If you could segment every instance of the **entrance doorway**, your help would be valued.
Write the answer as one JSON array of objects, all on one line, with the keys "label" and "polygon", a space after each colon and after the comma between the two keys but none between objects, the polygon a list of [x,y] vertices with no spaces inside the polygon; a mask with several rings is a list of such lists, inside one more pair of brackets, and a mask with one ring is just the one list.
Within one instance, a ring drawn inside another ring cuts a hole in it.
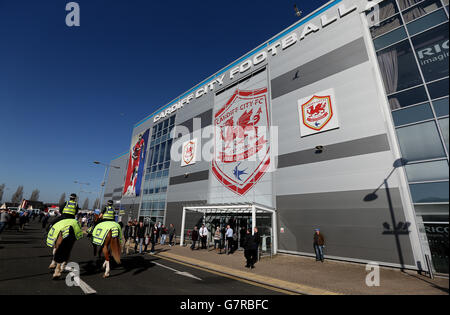
[{"label": "entrance doorway", "polygon": [[223,232],[228,224],[232,228],[236,239],[235,249],[240,249],[242,246],[242,241],[246,234],[246,230],[250,229],[253,235],[256,226],[261,237],[260,250],[261,255],[272,255],[277,253],[277,245],[276,236],[273,232],[276,225],[276,210],[255,204],[239,205],[233,205],[212,205],[196,207],[183,207],[182,230],[180,245],[184,246],[185,240],[190,228],[186,229],[186,215],[190,212],[203,215],[203,222],[210,232],[210,236],[209,240],[213,245],[213,237],[217,227]]}]

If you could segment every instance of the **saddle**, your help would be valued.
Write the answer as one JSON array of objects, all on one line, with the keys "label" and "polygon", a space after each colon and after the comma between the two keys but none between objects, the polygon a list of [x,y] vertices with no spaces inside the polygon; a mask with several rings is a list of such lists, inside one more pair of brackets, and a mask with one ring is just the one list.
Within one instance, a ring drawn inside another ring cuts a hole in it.
[{"label": "saddle", "polygon": [[107,235],[111,231],[113,239],[119,237],[120,242],[122,243],[122,233],[120,225],[116,222],[112,221],[106,221],[108,222],[103,222],[98,224],[95,228],[92,233],[92,243],[98,246],[103,246],[105,240]]},{"label": "saddle", "polygon": [[77,220],[73,219],[65,219],[56,223],[51,227],[47,237],[46,245],[53,248],[58,237],[61,232],[63,239],[67,238],[70,234],[70,228],[72,227],[77,241],[83,237],[83,232],[80,225]]}]

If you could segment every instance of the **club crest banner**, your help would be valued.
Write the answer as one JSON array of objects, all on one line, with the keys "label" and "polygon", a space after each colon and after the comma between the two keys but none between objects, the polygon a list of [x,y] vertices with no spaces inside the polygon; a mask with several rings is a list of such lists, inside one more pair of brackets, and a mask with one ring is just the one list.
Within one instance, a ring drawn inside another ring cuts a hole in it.
[{"label": "club crest banner", "polygon": [[334,89],[328,89],[328,90],[320,92],[298,100],[300,127],[301,137],[303,137],[322,132],[334,129],[339,128],[339,123],[337,113],[337,108]]},{"label": "club crest banner", "polygon": [[216,178],[227,188],[237,194],[242,196],[252,189],[265,173],[270,164],[270,147],[269,130],[270,126],[268,89],[266,87],[253,90],[236,90],[228,100],[217,112],[214,117],[215,133],[215,155],[212,164],[212,171]]}]

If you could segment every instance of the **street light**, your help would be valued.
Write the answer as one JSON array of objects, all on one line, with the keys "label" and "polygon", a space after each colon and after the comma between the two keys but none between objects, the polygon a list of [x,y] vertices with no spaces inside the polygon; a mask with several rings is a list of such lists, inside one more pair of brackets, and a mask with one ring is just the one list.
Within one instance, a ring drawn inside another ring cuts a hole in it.
[{"label": "street light", "polygon": [[101,165],[105,166],[105,171],[103,180],[100,186],[101,186],[101,188],[99,194],[99,208],[101,208],[102,199],[101,201],[101,199],[103,194],[103,190],[105,185],[106,176],[108,171],[110,167],[117,169],[120,169],[120,167],[108,164],[107,164],[97,161],[92,162],[97,165]]},{"label": "street light", "polygon": [[80,182],[76,180],[73,182],[80,185],[80,189],[77,197],[78,201],[80,201],[80,196],[83,188],[81,187],[84,185],[89,186],[90,184],[91,183],[86,183]]}]

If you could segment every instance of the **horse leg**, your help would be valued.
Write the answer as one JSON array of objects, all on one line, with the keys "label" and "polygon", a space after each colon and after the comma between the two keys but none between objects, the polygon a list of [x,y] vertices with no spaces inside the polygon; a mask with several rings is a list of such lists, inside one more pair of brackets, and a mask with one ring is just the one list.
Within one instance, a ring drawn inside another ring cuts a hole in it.
[{"label": "horse leg", "polygon": [[54,256],[57,249],[55,247],[53,250],[52,256],[53,255],[52,261],[49,267],[49,269],[53,270],[54,269],[56,268],[56,263],[54,259]]},{"label": "horse leg", "polygon": [[60,278],[62,274],[61,273],[62,271],[61,267],[61,263],[57,263],[53,276],[54,281],[55,280]]},{"label": "horse leg", "polygon": [[56,243],[56,249],[54,259],[57,264],[55,270],[53,277],[55,279],[59,278],[65,270],[66,265],[69,260],[72,248],[76,240],[75,235],[71,227],[69,234],[64,240],[60,234]]},{"label": "horse leg", "polygon": [[53,258],[51,263],[49,267],[49,269],[55,269],[57,265],[56,263],[55,256],[55,255],[63,240],[62,237],[61,232],[58,236],[57,240],[56,240],[52,254],[53,254]]},{"label": "horse leg", "polygon": [[103,252],[105,256],[105,261],[103,267],[105,268],[105,272],[103,276],[103,278],[106,278],[110,276],[110,258],[108,248],[106,246],[103,248]]}]

